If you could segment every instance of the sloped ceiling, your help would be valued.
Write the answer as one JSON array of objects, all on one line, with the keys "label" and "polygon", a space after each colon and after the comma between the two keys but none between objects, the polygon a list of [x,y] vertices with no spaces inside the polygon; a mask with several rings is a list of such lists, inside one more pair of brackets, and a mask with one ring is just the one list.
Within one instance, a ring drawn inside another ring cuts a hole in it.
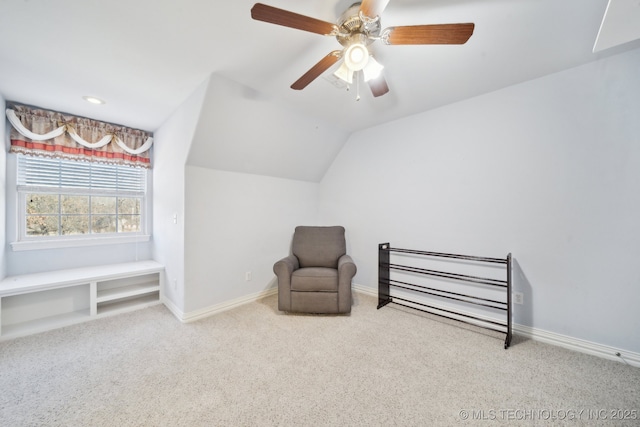
[{"label": "sloped ceiling", "polygon": [[314,119],[294,110],[278,101],[266,97],[257,91],[221,76],[215,74],[210,77],[204,102],[187,161],[191,165],[221,170],[234,171],[315,182],[319,182],[348,137],[347,132],[320,119]]},{"label": "sloped ceiling", "polygon": [[[333,38],[251,20],[250,10],[255,0],[239,0],[220,2],[193,0],[170,1],[166,0],[0,0],[0,93],[6,99],[103,120],[154,132],[199,85],[213,75],[217,88],[223,80],[229,85],[228,93],[221,89],[204,104],[219,117],[231,118],[224,122],[204,112],[190,162],[224,169],[316,180],[319,172],[311,172],[310,162],[316,162],[320,171],[342,142],[345,134],[475,96],[595,60],[611,54],[640,47],[637,41],[594,54],[592,49],[608,0],[391,0],[382,16],[382,26],[462,22],[475,22],[475,33],[464,46],[400,46],[372,45],[377,58],[384,66],[391,93],[376,99],[363,87],[360,101],[355,101],[355,87],[349,92],[335,87],[322,76],[300,92],[288,87],[321,58],[341,45]],[[270,5],[331,22],[354,0],[261,0]],[[84,94],[106,99],[106,105],[93,106],[82,100]],[[324,141],[313,147],[295,145],[315,137]],[[215,96],[228,100],[227,116],[220,114],[222,106]],[[304,172],[288,170],[293,155]]]},{"label": "sloped ceiling", "polygon": [[593,50],[597,52],[640,39],[640,2],[636,0],[609,0],[605,14],[601,24]]}]

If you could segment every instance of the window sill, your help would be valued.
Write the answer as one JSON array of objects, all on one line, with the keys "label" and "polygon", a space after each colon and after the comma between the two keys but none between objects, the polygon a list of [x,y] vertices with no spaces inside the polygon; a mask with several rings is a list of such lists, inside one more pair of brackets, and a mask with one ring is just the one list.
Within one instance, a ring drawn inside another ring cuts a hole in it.
[{"label": "window sill", "polygon": [[98,237],[75,239],[38,240],[26,241],[10,242],[11,247],[14,252],[20,251],[69,248],[76,247],[96,246],[116,244],[141,243],[147,242],[151,239],[149,235],[134,235],[130,236]]}]

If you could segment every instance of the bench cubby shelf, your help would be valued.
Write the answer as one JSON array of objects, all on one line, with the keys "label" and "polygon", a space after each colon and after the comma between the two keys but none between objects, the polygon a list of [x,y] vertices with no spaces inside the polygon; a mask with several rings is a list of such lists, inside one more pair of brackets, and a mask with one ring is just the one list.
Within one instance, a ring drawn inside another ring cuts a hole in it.
[{"label": "bench cubby shelf", "polygon": [[8,277],[0,282],[0,341],[70,325],[101,317],[146,307],[160,303],[163,290],[163,266],[155,261],[136,262],[56,271]]}]

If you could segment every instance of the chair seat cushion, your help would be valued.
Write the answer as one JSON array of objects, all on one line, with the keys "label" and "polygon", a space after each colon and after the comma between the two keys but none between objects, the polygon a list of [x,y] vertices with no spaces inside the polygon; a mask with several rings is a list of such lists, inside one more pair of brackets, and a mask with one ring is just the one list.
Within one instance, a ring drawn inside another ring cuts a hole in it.
[{"label": "chair seat cushion", "polygon": [[301,268],[293,272],[291,279],[291,290],[295,291],[318,292],[338,292],[338,270],[336,269],[321,267],[310,267],[308,268]]}]

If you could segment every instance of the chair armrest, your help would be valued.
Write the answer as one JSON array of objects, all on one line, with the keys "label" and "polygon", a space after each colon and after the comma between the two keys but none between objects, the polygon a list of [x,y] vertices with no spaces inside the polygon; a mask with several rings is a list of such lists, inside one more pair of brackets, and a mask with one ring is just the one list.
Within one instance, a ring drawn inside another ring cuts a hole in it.
[{"label": "chair armrest", "polygon": [[274,273],[279,277],[290,277],[293,271],[299,269],[299,261],[295,255],[290,255],[278,261],[274,264],[273,269]]},{"label": "chair armrest", "polygon": [[291,278],[293,271],[299,269],[299,261],[296,256],[290,255],[276,262],[273,267],[273,270],[277,277],[278,287],[278,309],[282,311],[291,311],[292,308],[291,303]]},{"label": "chair armrest", "polygon": [[350,280],[356,275],[357,269],[355,264],[352,259],[349,255],[344,255],[339,258],[338,263],[338,271],[340,278],[344,277]]},{"label": "chair armrest", "polygon": [[338,263],[338,311],[341,313],[350,313],[352,302],[351,282],[357,271],[356,266],[351,257],[345,254],[339,258]]}]

